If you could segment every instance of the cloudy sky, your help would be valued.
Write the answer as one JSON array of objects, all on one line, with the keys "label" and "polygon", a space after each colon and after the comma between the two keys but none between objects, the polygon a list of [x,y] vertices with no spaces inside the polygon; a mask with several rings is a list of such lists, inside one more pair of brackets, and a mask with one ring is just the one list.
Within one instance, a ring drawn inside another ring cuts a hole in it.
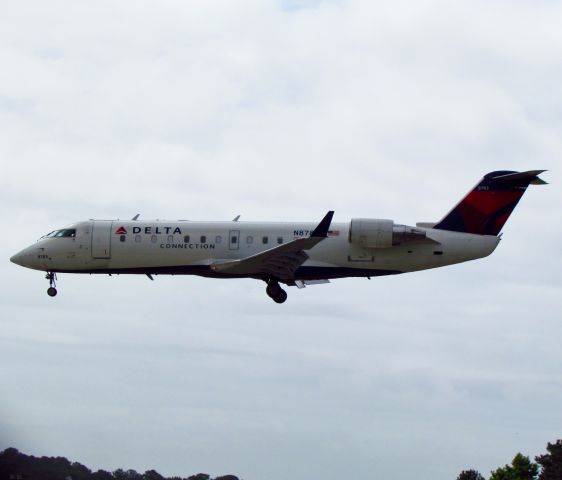
[{"label": "cloudy sky", "polygon": [[[62,455],[95,468],[154,468],[166,475],[234,473],[245,479],[453,479],[465,467],[486,473],[510,460],[518,450],[533,456],[543,452],[546,443],[562,437],[561,199],[562,109],[562,4],[549,1],[376,1],[358,0],[120,1],[29,1],[4,3],[0,16],[0,209],[4,234],[0,254],[0,449],[12,446],[32,455]],[[221,281],[188,277],[60,276],[58,297],[48,298],[43,274],[10,264],[9,257],[47,232],[77,220],[92,218],[176,218],[228,220],[240,213],[245,220],[318,220],[332,208],[337,222],[356,217],[391,218],[401,223],[438,220],[484,173],[499,169],[550,169],[543,176],[551,185],[530,188],[505,228],[500,248],[488,259],[442,269],[374,280],[346,279],[302,290],[290,289],[288,303],[276,306],[265,294],[263,283],[249,280]]]}]

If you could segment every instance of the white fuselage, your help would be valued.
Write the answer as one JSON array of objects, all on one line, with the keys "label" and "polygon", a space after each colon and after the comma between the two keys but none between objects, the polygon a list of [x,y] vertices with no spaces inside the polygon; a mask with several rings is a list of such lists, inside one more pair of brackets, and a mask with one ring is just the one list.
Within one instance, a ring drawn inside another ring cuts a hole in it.
[{"label": "white fuselage", "polygon": [[[68,231],[75,231],[72,236],[46,237],[12,257],[12,261],[30,268],[51,272],[88,273],[191,274],[226,278],[241,276],[215,272],[209,265],[217,262],[243,259],[299,238],[309,237],[316,224],[311,223],[155,221],[115,221],[91,220],[76,223],[67,227]],[[307,252],[309,258],[296,270],[295,279],[325,279],[356,276],[374,276],[408,272],[444,266],[484,257],[493,252],[500,240],[497,236],[477,235],[421,227],[428,239],[423,241],[410,241],[387,248],[367,248],[350,242],[350,223],[332,223],[327,238]]]}]

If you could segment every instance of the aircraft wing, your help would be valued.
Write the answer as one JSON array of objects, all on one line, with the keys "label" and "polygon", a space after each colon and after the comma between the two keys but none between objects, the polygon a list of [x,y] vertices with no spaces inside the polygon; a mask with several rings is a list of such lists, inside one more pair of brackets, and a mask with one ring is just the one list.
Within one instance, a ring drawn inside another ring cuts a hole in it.
[{"label": "aircraft wing", "polygon": [[293,281],[295,270],[309,258],[306,252],[315,246],[326,238],[334,213],[333,211],[329,211],[308,238],[300,238],[248,257],[234,261],[216,262],[209,266],[216,272],[222,272],[239,275],[262,275],[285,281]]}]

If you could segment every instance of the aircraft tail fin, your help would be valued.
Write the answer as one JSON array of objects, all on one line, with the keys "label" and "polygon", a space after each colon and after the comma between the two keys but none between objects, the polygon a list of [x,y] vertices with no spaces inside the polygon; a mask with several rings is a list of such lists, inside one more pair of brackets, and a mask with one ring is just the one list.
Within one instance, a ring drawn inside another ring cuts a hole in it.
[{"label": "aircraft tail fin", "polygon": [[488,174],[439,222],[433,228],[437,229],[484,235],[498,235],[507,220],[530,184],[539,185],[548,183],[537,177],[546,170],[533,170],[524,172],[504,171],[496,171]]}]

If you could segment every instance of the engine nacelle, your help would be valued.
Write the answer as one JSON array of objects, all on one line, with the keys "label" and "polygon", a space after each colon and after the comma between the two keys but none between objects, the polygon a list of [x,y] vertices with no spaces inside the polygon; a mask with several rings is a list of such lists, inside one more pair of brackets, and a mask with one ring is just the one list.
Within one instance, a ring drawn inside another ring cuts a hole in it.
[{"label": "engine nacelle", "polygon": [[352,219],[350,224],[349,237],[349,242],[367,248],[389,248],[395,245],[411,241],[425,239],[426,235],[425,231],[409,226],[394,224],[393,220],[381,219]]},{"label": "engine nacelle", "polygon": [[394,221],[385,219],[351,219],[349,239],[350,243],[356,244],[368,248],[388,248],[393,246],[393,233]]}]

